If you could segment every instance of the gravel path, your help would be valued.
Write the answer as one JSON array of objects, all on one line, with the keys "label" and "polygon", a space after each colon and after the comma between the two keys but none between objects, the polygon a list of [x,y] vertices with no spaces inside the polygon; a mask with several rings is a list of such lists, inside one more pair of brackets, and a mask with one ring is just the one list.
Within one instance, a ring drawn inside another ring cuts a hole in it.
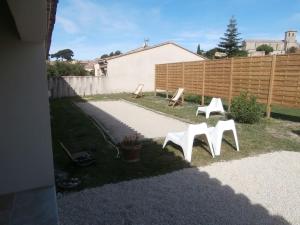
[{"label": "gravel path", "polygon": [[216,163],[206,167],[186,169],[160,176],[108,185],[65,195],[58,199],[59,214],[62,225],[146,225],[155,224],[186,225],[248,225],[286,225],[291,224],[300,225],[300,153],[283,151],[227,162]]},{"label": "gravel path", "polygon": [[187,128],[188,124],[183,122],[154,112],[124,101],[91,101],[84,103],[76,103],[83,111],[92,117],[104,127],[116,143],[120,142],[126,136],[130,135],[139,134],[143,138],[152,138],[165,137],[168,132],[173,131],[171,132],[182,131]]}]

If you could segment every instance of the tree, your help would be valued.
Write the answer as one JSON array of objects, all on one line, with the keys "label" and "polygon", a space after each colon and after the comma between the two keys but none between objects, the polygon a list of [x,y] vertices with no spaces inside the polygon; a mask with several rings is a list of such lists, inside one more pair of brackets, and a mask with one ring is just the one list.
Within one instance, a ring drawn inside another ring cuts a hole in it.
[{"label": "tree", "polygon": [[256,51],[264,51],[267,56],[270,52],[273,52],[273,48],[270,46],[266,44],[262,44],[264,45],[261,45],[256,48]]},{"label": "tree", "polygon": [[110,57],[114,56],[114,52],[112,52],[109,54],[109,58]]},{"label": "tree", "polygon": [[239,38],[240,33],[238,32],[236,19],[233,17],[232,16],[227,27],[227,29],[225,33],[224,32],[224,37],[221,37],[221,41],[218,46],[220,49],[220,51],[226,53],[228,57],[233,57],[240,51],[241,45],[240,46],[241,38]]},{"label": "tree", "polygon": [[51,54],[51,58],[56,58],[57,61],[60,57],[63,60],[71,61],[73,56],[74,56],[74,54],[72,50],[70,49],[65,49],[61,50],[53,54]]},{"label": "tree", "polygon": [[103,54],[101,57],[101,59],[105,59],[106,58],[110,56],[107,54]]},{"label": "tree", "polygon": [[211,49],[205,52],[204,56],[210,59],[214,59],[215,57],[215,53],[221,50],[218,48],[214,48],[212,49]]},{"label": "tree", "polygon": [[114,54],[115,56],[118,55],[123,54],[120,52],[122,51],[117,50],[117,52],[116,50]]},{"label": "tree", "polygon": [[198,44],[197,49],[197,53],[198,55],[202,55],[203,53],[203,52],[200,48],[200,44]]},{"label": "tree", "polygon": [[298,49],[295,47],[290,47],[287,51],[287,53],[296,53]]},{"label": "tree", "polygon": [[83,76],[88,75],[87,72],[82,64],[78,63],[72,64],[74,63],[55,61],[57,62],[53,62],[47,63],[47,73],[48,77],[68,76]]}]

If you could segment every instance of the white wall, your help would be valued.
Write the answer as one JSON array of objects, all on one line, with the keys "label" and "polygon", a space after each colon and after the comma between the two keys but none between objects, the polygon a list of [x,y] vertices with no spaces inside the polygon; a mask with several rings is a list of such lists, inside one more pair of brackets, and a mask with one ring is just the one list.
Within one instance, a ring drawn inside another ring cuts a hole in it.
[{"label": "white wall", "polygon": [[0,97],[1,103],[0,112],[0,195],[15,192],[54,185],[53,165],[50,127],[49,106],[48,104],[45,60],[45,50],[44,41],[34,42],[25,42],[21,40],[12,17],[4,1],[0,1]]},{"label": "white wall", "polygon": [[144,91],[154,91],[155,75],[155,65],[158,64],[176,62],[193,61],[202,60],[204,59],[175,45],[171,44],[167,44],[162,46],[147,50],[135,53],[109,60],[108,59],[107,76],[103,78],[102,83],[102,89],[103,93],[120,92],[133,92],[136,87],[139,83],[144,83]]}]

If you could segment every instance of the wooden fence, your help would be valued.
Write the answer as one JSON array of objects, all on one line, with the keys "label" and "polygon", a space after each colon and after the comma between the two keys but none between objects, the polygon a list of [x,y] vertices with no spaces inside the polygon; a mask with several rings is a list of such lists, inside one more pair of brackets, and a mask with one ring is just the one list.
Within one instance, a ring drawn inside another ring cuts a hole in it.
[{"label": "wooden fence", "polygon": [[213,60],[163,64],[156,65],[155,72],[155,90],[160,89],[167,92],[172,92],[181,87],[185,88],[185,92],[202,96],[202,104],[204,104],[204,96],[219,97],[227,99],[230,105],[232,97],[237,96],[242,91],[247,91],[257,97],[258,101],[267,105],[267,116],[270,116],[271,104],[292,107],[300,107],[300,54],[254,57],[237,58]]},{"label": "wooden fence", "polygon": [[57,77],[49,78],[48,81],[48,89],[50,93],[52,98],[68,97],[77,95],[82,96],[93,95],[102,93],[101,92],[101,86],[102,78],[99,76],[66,76],[62,77]]}]

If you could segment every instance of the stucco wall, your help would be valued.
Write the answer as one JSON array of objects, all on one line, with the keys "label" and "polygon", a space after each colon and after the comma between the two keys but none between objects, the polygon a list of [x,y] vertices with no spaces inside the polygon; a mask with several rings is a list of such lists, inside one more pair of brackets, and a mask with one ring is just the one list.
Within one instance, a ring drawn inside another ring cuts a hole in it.
[{"label": "stucco wall", "polygon": [[0,112],[0,122],[1,126],[0,133],[0,194],[16,192],[46,186],[54,186],[52,151],[51,142],[49,109],[47,95],[47,90],[45,60],[45,47],[43,42],[35,43],[21,41],[12,18],[6,5],[0,0],[0,97],[1,101]]},{"label": "stucco wall", "polygon": [[155,64],[189,61],[204,60],[201,58],[194,54],[172,44],[168,44],[159,47],[136,53],[131,54],[121,57],[113,59],[108,61],[107,72],[107,76],[103,77],[102,88],[103,93],[120,92],[133,92],[136,87],[139,83],[144,83],[144,91],[154,91],[155,73]]}]

